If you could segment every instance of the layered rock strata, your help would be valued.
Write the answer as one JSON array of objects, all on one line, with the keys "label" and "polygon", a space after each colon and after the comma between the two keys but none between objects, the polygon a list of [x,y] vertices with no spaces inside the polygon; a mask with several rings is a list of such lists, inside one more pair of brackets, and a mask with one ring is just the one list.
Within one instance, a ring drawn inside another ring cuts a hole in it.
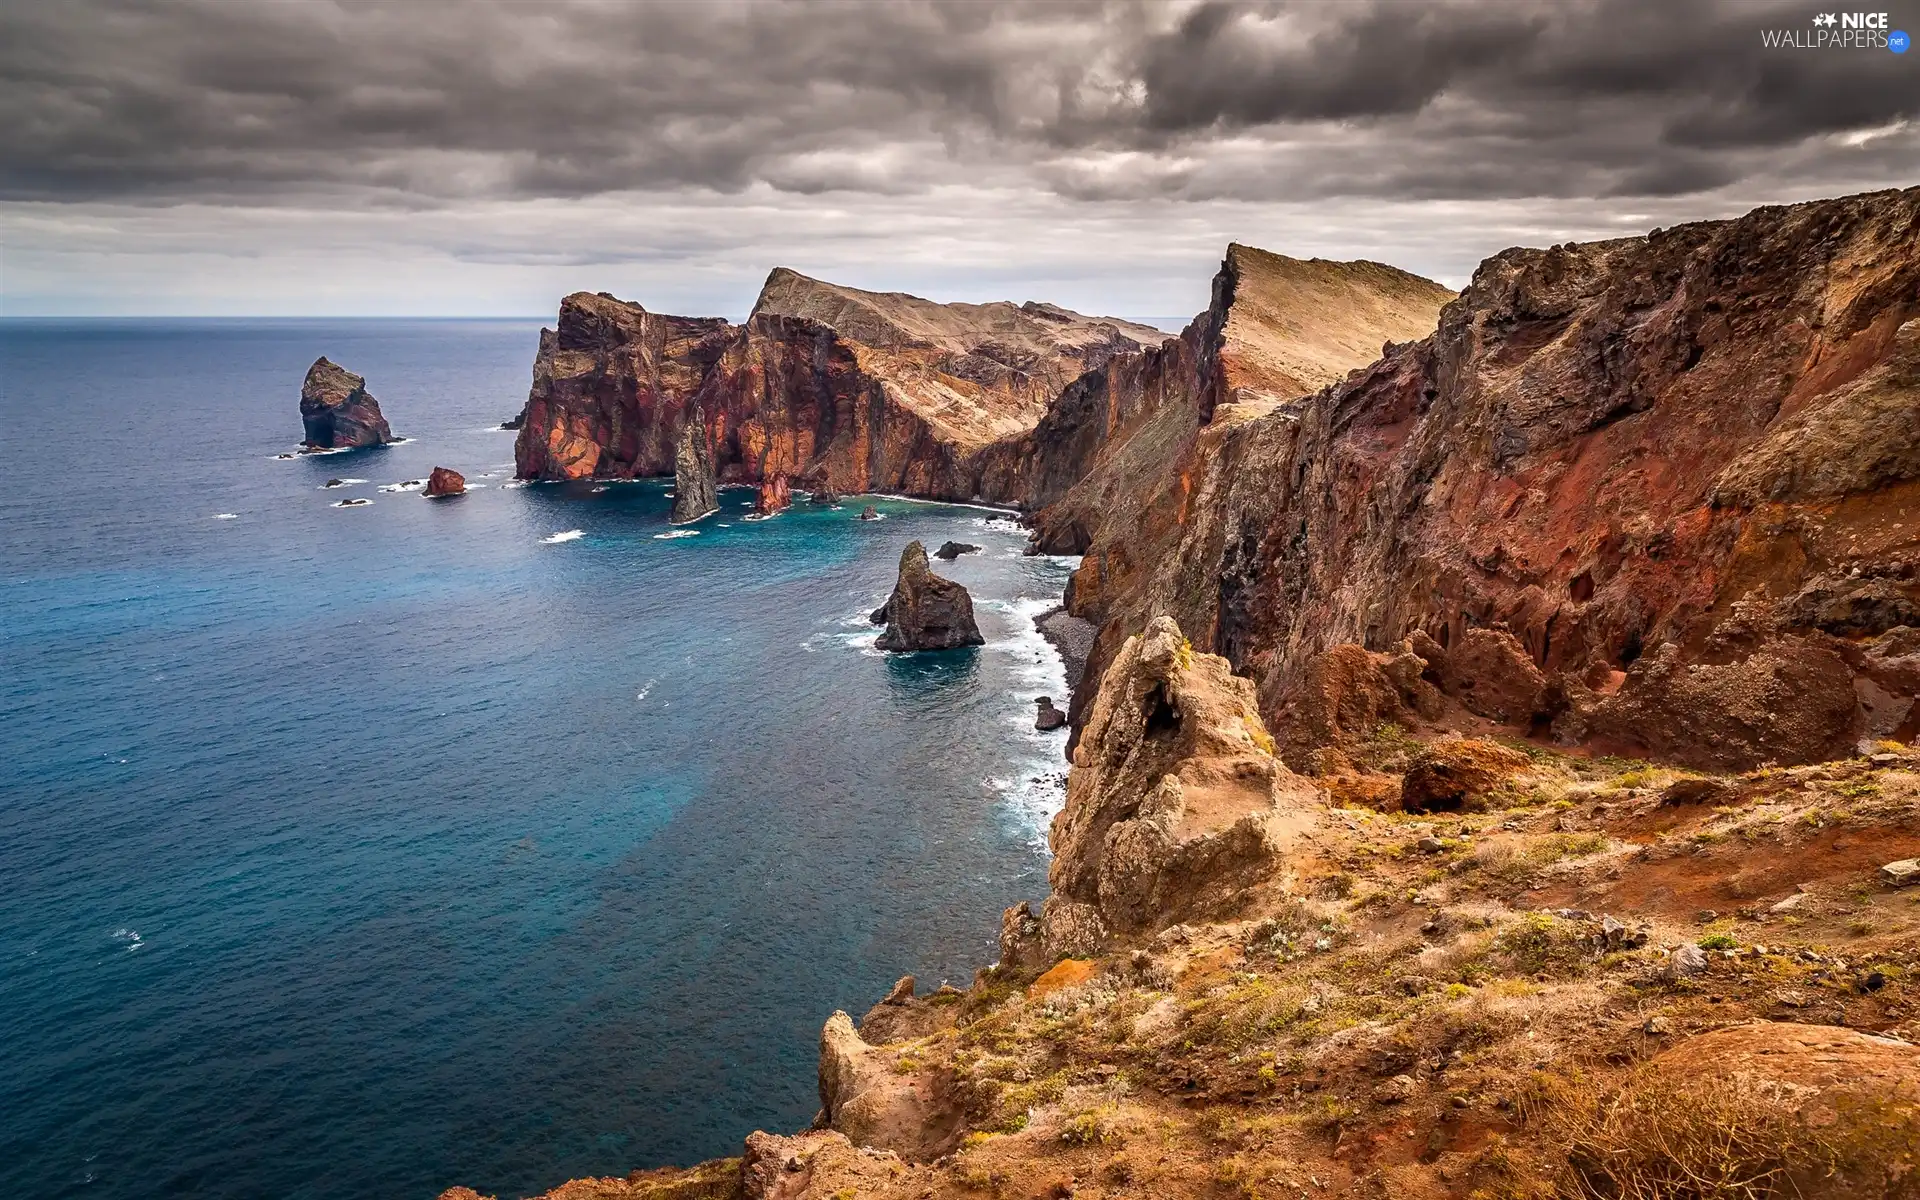
[{"label": "layered rock strata", "polygon": [[887,625],[875,644],[879,649],[896,652],[943,650],[985,644],[975,620],[970,596],[963,585],[933,574],[923,544],[913,540],[902,553],[896,585],[887,602],[871,615],[872,623]]},{"label": "layered rock strata", "polygon": [[697,419],[684,423],[675,458],[675,495],[669,518],[671,524],[684,524],[696,521],[716,511],[719,507],[715,475],[707,442],[704,422]]},{"label": "layered rock strata", "polygon": [[355,448],[385,444],[395,440],[376,399],[366,391],[364,378],[348,371],[323,356],[311,366],[303,382],[299,406],[304,430],[304,445],[310,450]]},{"label": "layered rock strata", "polygon": [[1920,582],[1920,189],[1775,208],[1609,242],[1505,252],[1485,262],[1429,338],[1389,346],[1381,360],[1310,396],[1276,400],[1270,359],[1259,352],[1261,282],[1232,253],[1216,284],[1214,308],[1176,346],[1107,363],[1108,412],[1136,413],[1134,435],[1098,450],[1095,466],[1035,518],[1042,546],[1088,554],[1072,583],[1072,611],[1102,624],[1095,667],[1157,611],[1173,614],[1194,639],[1258,681],[1262,710],[1286,741],[1293,721],[1308,720],[1320,657],[1346,642],[1385,656],[1416,634],[1424,639],[1422,677],[1478,718],[1586,744],[1715,768],[1821,760],[1868,736],[1910,740],[1920,728],[1920,663],[1911,631]]}]

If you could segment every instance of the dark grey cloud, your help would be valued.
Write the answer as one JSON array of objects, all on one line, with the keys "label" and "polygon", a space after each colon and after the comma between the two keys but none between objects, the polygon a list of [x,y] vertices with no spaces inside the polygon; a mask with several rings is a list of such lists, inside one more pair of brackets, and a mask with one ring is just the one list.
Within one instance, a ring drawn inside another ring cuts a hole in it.
[{"label": "dark grey cloud", "polygon": [[1920,121],[1920,55],[1763,48],[1761,28],[1805,29],[1818,3],[1610,0],[1318,4],[992,3],[620,3],[603,0],[348,0],[255,4],[221,0],[25,2],[0,9],[0,199],[436,207],[480,200],[699,190],[906,195],[946,186],[1036,187],[1070,199],[1303,200],[1334,196],[1464,198],[1688,195],[1752,179],[1811,185],[1887,171],[1886,184],[1910,180],[1920,159]]}]

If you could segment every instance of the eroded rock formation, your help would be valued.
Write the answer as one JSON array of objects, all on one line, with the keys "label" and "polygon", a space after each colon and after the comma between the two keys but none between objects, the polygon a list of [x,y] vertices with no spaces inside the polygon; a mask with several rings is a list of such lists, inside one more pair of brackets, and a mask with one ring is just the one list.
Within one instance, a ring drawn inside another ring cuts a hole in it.
[{"label": "eroded rock formation", "polygon": [[923,544],[913,540],[902,553],[896,585],[887,602],[872,614],[872,623],[887,625],[874,644],[882,650],[901,652],[953,649],[985,643],[974,618],[970,595],[962,585],[933,574]]},{"label": "eroded rock formation", "polygon": [[365,390],[365,379],[348,371],[323,356],[310,367],[301,390],[300,409],[304,430],[304,445],[309,449],[342,449],[380,445],[392,442],[394,438],[375,398]]},{"label": "eroded rock formation", "polygon": [[669,518],[671,524],[684,524],[696,521],[716,511],[719,507],[715,475],[707,442],[704,422],[697,419],[684,424],[675,458],[675,495]]},{"label": "eroded rock formation", "polygon": [[1317,822],[1320,805],[1315,789],[1280,763],[1256,707],[1251,683],[1232,674],[1224,658],[1196,653],[1172,619],[1161,617],[1126,642],[1103,678],[1096,701],[1072,756],[1066,803],[1053,821],[1049,840],[1055,856],[1049,872],[1052,893],[1033,927],[1027,928],[1018,909],[1007,914],[1001,956],[1008,962],[1045,960],[1060,953],[1083,953],[1099,945],[1102,932],[1139,933],[1202,915],[1217,916],[1248,900],[1257,884],[1285,882],[1284,850]]},{"label": "eroded rock formation", "polygon": [[787,477],[782,473],[761,481],[756,489],[755,512],[763,516],[772,515],[792,506],[790,485]]}]

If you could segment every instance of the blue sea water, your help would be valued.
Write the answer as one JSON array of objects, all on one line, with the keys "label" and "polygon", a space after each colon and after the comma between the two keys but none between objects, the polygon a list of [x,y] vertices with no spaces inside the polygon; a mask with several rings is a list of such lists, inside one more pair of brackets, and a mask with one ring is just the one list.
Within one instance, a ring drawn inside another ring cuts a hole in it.
[{"label": "blue sea water", "polygon": [[[1024,534],[993,512],[880,499],[884,521],[860,523],[856,504],[744,521],[749,493],[731,490],[694,537],[665,538],[666,484],[510,486],[512,434],[491,429],[523,400],[538,326],[514,322],[48,322],[0,321],[0,1105],[0,1195],[35,1197],[430,1197],[456,1182],[512,1197],[578,1177],[733,1153],[749,1130],[799,1128],[813,1116],[817,1029],[835,1007],[861,1013],[901,973],[962,982],[993,956],[1000,907],[1045,892],[1044,820],[1058,800],[1059,740],[1030,730],[1034,694],[1063,694],[1061,668],[1030,622],[1062,590],[1069,562],[1020,556]],[[972,588],[988,646],[940,656],[881,657],[866,623],[908,539],[974,541],[986,550],[940,569]],[[290,461],[300,378],[321,353],[365,375],[405,445]],[[464,471],[472,492],[444,502],[382,487],[423,478],[436,463]]]}]

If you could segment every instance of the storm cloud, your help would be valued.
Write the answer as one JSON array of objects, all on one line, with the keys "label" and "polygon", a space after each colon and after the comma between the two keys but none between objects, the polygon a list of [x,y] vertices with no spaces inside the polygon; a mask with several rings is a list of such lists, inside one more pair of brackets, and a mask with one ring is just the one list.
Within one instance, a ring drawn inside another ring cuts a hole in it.
[{"label": "storm cloud", "polygon": [[[1116,258],[1159,259],[1136,239],[1277,241],[1272,226],[1356,222],[1348,256],[1416,246],[1408,266],[1457,277],[1500,239],[1500,214],[1533,213],[1510,230],[1610,231],[1626,215],[1718,216],[1753,203],[1910,182],[1920,161],[1920,58],[1876,49],[1765,48],[1762,29],[1808,30],[1814,9],[1804,4],[1619,1],[1460,3],[626,3],[615,0],[295,2],[70,0],[10,5],[0,14],[0,212],[10,275],[41,292],[46,270],[101,270],[124,254],[213,254],[223,225],[236,255],[272,254],[248,230],[353,246],[439,265],[621,267],[655,276],[696,262],[730,279],[735,255],[789,241],[780,261],[890,261],[884,240],[942,230],[956,287],[1006,273],[978,248],[1040,246],[1049,278],[1107,278]],[[1089,236],[1076,268],[1054,243],[1078,228]]]}]

